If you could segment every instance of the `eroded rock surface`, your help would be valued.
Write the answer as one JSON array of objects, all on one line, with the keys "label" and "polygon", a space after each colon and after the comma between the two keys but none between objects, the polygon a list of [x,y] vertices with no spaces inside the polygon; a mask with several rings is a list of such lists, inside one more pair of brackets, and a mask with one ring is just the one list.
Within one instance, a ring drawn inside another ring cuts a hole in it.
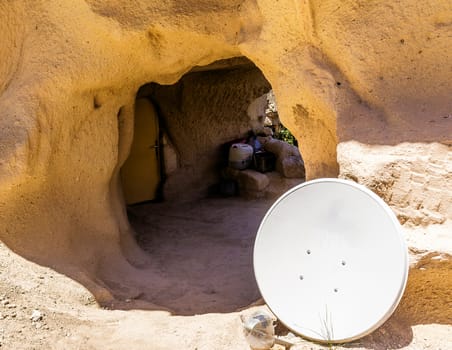
[{"label": "eroded rock surface", "polygon": [[338,151],[341,167],[341,176],[360,182],[370,188],[392,206],[402,224],[426,226],[430,224],[442,224],[452,219],[452,151],[451,146],[443,145],[438,143],[422,144],[405,143],[394,146],[371,146],[353,142],[339,144]]},{"label": "eroded rock surface", "polygon": [[[27,0],[0,2],[0,24],[2,57],[0,64],[0,238],[16,252],[37,262],[55,267],[97,290],[96,283],[112,276],[126,276],[148,261],[136,244],[126,215],[119,180],[119,170],[127,157],[133,135],[133,107],[138,88],[148,83],[174,84],[195,66],[203,66],[218,60],[245,56],[259,68],[275,92],[280,119],[299,140],[308,179],[341,175],[369,185],[391,205],[403,223],[414,226],[434,224],[444,227],[451,221],[451,168],[452,102],[450,98],[452,6],[449,0],[413,1],[341,1],[337,0],[285,1],[260,0],[174,1],[139,0],[133,1],[39,1],[30,6]],[[179,144],[190,130],[182,130],[171,140],[181,153]],[[193,118],[193,124],[222,122]],[[446,236],[445,245],[450,244],[450,237]]]}]

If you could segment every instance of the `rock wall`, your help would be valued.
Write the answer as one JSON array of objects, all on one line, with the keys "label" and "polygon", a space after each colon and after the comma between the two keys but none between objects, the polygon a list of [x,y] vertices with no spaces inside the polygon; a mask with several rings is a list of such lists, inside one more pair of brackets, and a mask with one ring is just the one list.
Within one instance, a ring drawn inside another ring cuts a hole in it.
[{"label": "rock wall", "polygon": [[392,206],[402,224],[406,224],[410,226],[426,226],[432,224],[444,224],[447,220],[452,218],[452,155],[451,146],[435,143],[428,144],[412,143],[405,143],[395,146],[371,146],[355,142],[345,142],[338,145],[338,158],[341,165],[341,177],[346,178],[362,183],[370,188]]},{"label": "rock wall", "polygon": [[[26,257],[68,271],[74,266],[97,278],[107,269],[126,274],[131,265],[145,262],[131,236],[120,191],[118,172],[128,153],[132,137],[133,105],[138,88],[146,83],[173,84],[192,68],[230,57],[246,56],[262,71],[275,93],[281,120],[299,140],[308,178],[344,175],[369,184],[381,177],[393,187],[381,193],[408,222],[419,223],[450,221],[450,208],[447,199],[422,200],[422,214],[418,199],[425,190],[436,196],[438,189],[449,188],[449,165],[452,128],[452,102],[450,98],[452,6],[449,0],[410,1],[377,1],[308,0],[288,1],[257,0],[177,1],[135,0],[35,1],[32,6],[25,0],[0,2],[0,23],[2,58],[0,62],[0,237],[9,246]],[[368,174],[369,162],[385,158],[374,173]],[[414,146],[423,157],[405,153]],[[173,142],[186,135],[182,131]],[[400,167],[394,159],[404,160]],[[365,160],[359,166],[354,159]]]}]

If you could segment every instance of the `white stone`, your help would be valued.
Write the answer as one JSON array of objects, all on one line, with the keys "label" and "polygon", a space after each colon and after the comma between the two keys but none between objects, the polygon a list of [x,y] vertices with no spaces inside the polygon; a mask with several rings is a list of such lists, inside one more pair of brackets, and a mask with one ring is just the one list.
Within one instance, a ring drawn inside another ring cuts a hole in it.
[{"label": "white stone", "polygon": [[43,316],[43,315],[39,310],[35,309],[35,311],[34,309],[30,318],[32,322],[37,322],[41,320],[42,320]]}]

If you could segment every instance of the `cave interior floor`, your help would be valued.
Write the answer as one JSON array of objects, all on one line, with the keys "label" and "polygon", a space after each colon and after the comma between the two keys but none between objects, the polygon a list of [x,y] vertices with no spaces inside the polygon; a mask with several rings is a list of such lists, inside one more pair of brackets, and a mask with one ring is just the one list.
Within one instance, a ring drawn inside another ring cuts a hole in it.
[{"label": "cave interior floor", "polygon": [[155,282],[152,287],[142,292],[141,298],[170,310],[173,314],[188,315],[215,312],[232,312],[245,307],[261,298],[254,278],[252,258],[254,240],[261,220],[274,201],[266,199],[244,199],[237,196],[227,198],[208,198],[190,202],[176,203],[165,202],[140,204],[128,207],[129,219],[136,233],[139,245],[150,255],[152,272]]}]

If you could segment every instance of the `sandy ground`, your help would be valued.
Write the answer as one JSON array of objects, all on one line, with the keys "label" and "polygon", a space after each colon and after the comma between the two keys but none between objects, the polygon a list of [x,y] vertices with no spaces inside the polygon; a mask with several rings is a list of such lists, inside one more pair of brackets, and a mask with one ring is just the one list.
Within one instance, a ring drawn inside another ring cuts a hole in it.
[{"label": "sandy ground", "polygon": [[[249,349],[242,330],[240,316],[265,307],[258,302],[260,296],[252,272],[252,246],[259,223],[273,201],[230,199],[207,199],[192,203],[173,204],[169,203],[140,205],[130,208],[129,216],[137,232],[140,245],[151,255],[152,265],[143,272],[148,276],[139,287],[132,301],[127,299],[101,307],[84,286],[48,268],[39,266],[16,255],[4,245],[0,244],[0,344],[2,349],[205,349],[213,350]],[[379,329],[369,336],[336,349],[424,349],[445,350],[452,349],[452,260],[450,255],[412,250],[413,265],[404,298],[393,316]],[[299,344],[292,349],[323,349],[328,347],[293,338]],[[279,335],[287,335],[288,331],[281,325],[276,329]],[[121,291],[118,285],[117,294],[120,300]]]}]

